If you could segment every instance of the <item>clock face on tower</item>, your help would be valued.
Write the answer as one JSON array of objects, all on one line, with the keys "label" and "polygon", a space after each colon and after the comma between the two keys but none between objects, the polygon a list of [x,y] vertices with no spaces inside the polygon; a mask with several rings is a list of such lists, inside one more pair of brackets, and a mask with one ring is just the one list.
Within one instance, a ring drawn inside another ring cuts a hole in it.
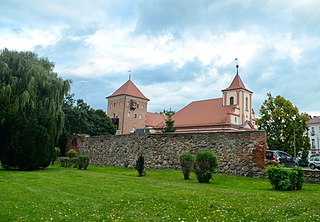
[{"label": "clock face on tower", "polygon": [[130,103],[130,110],[134,111],[137,107],[137,103],[135,101],[131,100]]}]

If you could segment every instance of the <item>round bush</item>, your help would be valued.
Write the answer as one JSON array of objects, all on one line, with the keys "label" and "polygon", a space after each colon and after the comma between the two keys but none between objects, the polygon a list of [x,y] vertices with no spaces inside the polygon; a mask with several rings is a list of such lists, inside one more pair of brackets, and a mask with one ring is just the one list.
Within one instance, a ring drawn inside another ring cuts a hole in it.
[{"label": "round bush", "polygon": [[186,179],[187,181],[190,177],[190,173],[192,172],[194,159],[193,155],[189,153],[185,153],[181,155],[180,156],[180,165],[182,169],[185,181]]},{"label": "round bush", "polygon": [[217,157],[215,153],[210,151],[201,151],[197,153],[195,159],[195,163],[194,170],[195,172],[199,183],[209,183],[209,182],[213,175],[212,175],[218,167],[219,163]]}]

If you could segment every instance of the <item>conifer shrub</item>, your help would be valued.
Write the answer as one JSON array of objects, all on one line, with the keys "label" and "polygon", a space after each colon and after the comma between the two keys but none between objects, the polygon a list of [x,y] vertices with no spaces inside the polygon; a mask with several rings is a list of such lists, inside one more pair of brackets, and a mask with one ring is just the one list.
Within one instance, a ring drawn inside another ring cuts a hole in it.
[{"label": "conifer shrub", "polygon": [[269,166],[271,167],[267,167],[267,174],[270,182],[274,190],[301,190],[304,181],[303,178],[303,170],[300,168],[293,168],[293,169],[282,167],[284,166]]},{"label": "conifer shrub", "polygon": [[184,177],[185,180],[189,180],[190,176],[191,171],[192,173],[194,159],[193,155],[190,153],[185,153],[181,155],[180,156],[180,164]]},{"label": "conifer shrub", "polygon": [[136,161],[135,169],[138,171],[138,175],[140,176],[144,176],[145,175],[144,168],[144,156],[142,155],[140,155]]},{"label": "conifer shrub", "polygon": [[89,164],[90,158],[91,157],[84,155],[82,155],[78,157],[78,169],[82,169],[86,170]]},{"label": "conifer shrub", "polygon": [[218,167],[219,163],[218,159],[215,153],[210,151],[201,151],[196,154],[194,165],[194,170],[197,177],[199,183],[209,183],[210,179],[212,179],[213,175]]}]

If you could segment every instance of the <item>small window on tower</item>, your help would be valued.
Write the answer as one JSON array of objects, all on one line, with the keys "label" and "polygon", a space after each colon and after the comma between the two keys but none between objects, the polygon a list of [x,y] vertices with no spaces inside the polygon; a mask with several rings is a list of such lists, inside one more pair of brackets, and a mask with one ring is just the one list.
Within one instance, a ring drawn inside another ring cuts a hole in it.
[{"label": "small window on tower", "polygon": [[246,96],[245,103],[246,111],[250,110],[248,108],[248,98]]},{"label": "small window on tower", "polygon": [[235,117],[235,123],[237,123],[237,117]]},{"label": "small window on tower", "polygon": [[137,104],[137,108],[139,108],[139,104]]},{"label": "small window on tower", "polygon": [[234,105],[234,97],[230,97],[230,105]]},{"label": "small window on tower", "polygon": [[142,115],[139,115],[139,119],[141,120],[142,119]]},{"label": "small window on tower", "polygon": [[141,108],[143,111],[144,107],[143,104]]},{"label": "small window on tower", "polygon": [[137,118],[137,114],[135,114],[135,118]]},{"label": "small window on tower", "polygon": [[128,114],[128,117],[130,117],[130,111]]}]

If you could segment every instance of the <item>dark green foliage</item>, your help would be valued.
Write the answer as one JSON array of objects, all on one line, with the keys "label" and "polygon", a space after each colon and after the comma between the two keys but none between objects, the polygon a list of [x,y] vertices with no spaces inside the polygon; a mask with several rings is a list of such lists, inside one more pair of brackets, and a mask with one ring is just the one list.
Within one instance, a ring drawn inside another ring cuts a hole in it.
[{"label": "dark green foliage", "polygon": [[63,109],[66,117],[65,122],[65,127],[59,141],[59,146],[65,148],[67,139],[70,135],[75,134],[87,134],[93,136],[102,135],[106,135],[110,134],[114,135],[116,131],[116,128],[110,119],[103,110],[97,110],[93,109],[86,103],[82,99],[74,100],[74,94],[69,94],[64,98]]},{"label": "dark green foliage", "polygon": [[84,155],[82,155],[78,157],[78,169],[82,169],[86,170],[89,164],[90,158],[91,157]]},{"label": "dark green foliage", "polygon": [[267,131],[267,142],[270,149],[275,149],[284,151],[289,153],[294,157],[294,141],[295,139],[296,153],[302,150],[302,148],[310,147],[310,141],[308,136],[305,132],[308,130],[308,126],[309,116],[305,113],[299,114],[299,111],[297,107],[293,105],[290,101],[280,96],[274,97],[268,92],[267,97],[260,109],[260,117],[257,122],[259,129]]},{"label": "dark green foliage", "polygon": [[218,167],[219,163],[216,154],[210,151],[201,151],[197,153],[195,158],[194,169],[195,172],[199,183],[209,183],[210,179],[212,178],[213,174]]},{"label": "dark green foliage", "polygon": [[274,190],[301,190],[304,181],[303,180],[303,170],[300,168],[295,168],[291,169],[289,168],[285,168],[281,166],[277,167],[278,166],[270,166],[272,167],[267,167],[267,174],[270,182]]},{"label": "dark green foliage", "polygon": [[300,164],[298,165],[304,167],[308,166],[308,151],[306,149],[302,149],[301,158],[302,159],[299,159],[298,163]]},{"label": "dark green foliage", "polygon": [[191,171],[192,173],[194,159],[193,155],[189,153],[185,153],[185,154],[180,155],[180,165],[182,169],[184,177],[185,180],[189,180],[190,176]]},{"label": "dark green foliage", "polygon": [[139,176],[143,176],[145,175],[144,168],[144,156],[142,155],[140,155],[136,161],[135,169],[138,171]]},{"label": "dark green foliage", "polygon": [[70,87],[70,82],[59,78],[57,74],[53,72],[54,65],[45,58],[40,58],[35,54],[31,52],[22,52],[10,51],[6,49],[0,51],[0,136],[0,160],[5,169],[34,170],[47,167],[54,158],[54,147],[62,130],[64,123],[64,114],[62,110],[63,99]]}]

